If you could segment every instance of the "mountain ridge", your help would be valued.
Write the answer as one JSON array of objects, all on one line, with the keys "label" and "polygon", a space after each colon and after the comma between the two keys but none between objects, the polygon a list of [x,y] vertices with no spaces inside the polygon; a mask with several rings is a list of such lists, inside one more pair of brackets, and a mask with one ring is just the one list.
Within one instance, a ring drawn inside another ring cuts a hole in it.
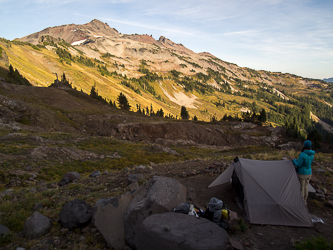
[{"label": "mountain ridge", "polygon": [[195,53],[180,43],[178,44],[163,36],[156,40],[151,36],[134,34],[130,35],[122,34],[107,24],[95,19],[89,23],[81,25],[65,25],[49,28],[18,40],[11,41],[1,40],[0,45],[3,49],[3,55],[10,55],[5,66],[11,64],[35,86],[49,86],[54,80],[54,73],[61,75],[65,73],[72,86],[89,94],[94,85],[103,99],[114,101],[121,92],[125,94],[133,110],[137,107],[152,108],[156,111],[163,109],[168,114],[178,117],[181,106],[185,106],[189,109],[191,116],[206,121],[228,117],[243,117],[247,111],[257,113],[263,108],[268,111],[268,118],[272,125],[281,125],[292,119],[285,108],[293,109],[296,102],[299,106],[299,113],[304,107],[303,98],[309,97],[314,108],[313,113],[321,119],[332,119],[331,111],[325,109],[332,107],[333,101],[330,96],[333,85],[321,80],[309,79],[286,73],[255,70],[224,61],[207,52]]}]

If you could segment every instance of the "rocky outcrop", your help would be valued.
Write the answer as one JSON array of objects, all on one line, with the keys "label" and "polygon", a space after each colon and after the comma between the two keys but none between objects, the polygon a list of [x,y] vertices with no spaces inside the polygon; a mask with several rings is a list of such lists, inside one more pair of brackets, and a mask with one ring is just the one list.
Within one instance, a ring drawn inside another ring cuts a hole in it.
[{"label": "rocky outcrop", "polygon": [[186,198],[187,192],[186,187],[174,179],[166,177],[154,176],[151,180],[143,185],[137,192],[134,199],[130,203],[125,213],[124,219],[125,227],[125,235],[126,241],[129,245],[133,247],[135,246],[134,241],[135,236],[138,232],[138,228],[141,224],[144,219],[153,214],[163,213],[173,211],[174,208],[180,203],[186,202]]},{"label": "rocky outcrop", "polygon": [[139,250],[151,250],[155,249],[172,250],[218,250],[227,249],[229,237],[226,231],[208,220],[203,218],[199,218],[189,215],[171,212],[173,213],[154,214],[145,219],[140,227],[140,229],[135,237],[135,247]]}]

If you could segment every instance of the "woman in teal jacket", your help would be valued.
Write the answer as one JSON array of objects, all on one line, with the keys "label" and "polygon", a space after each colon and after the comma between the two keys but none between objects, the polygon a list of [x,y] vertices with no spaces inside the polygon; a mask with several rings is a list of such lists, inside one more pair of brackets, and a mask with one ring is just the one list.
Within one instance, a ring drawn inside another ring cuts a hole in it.
[{"label": "woman in teal jacket", "polygon": [[306,205],[307,203],[308,191],[308,185],[311,178],[312,172],[311,165],[313,161],[314,157],[315,151],[311,150],[311,145],[312,145],[311,141],[307,140],[304,142],[304,146],[300,155],[298,159],[294,159],[292,160],[294,164],[296,167],[296,171],[297,171],[301,187],[302,196],[305,202]]}]

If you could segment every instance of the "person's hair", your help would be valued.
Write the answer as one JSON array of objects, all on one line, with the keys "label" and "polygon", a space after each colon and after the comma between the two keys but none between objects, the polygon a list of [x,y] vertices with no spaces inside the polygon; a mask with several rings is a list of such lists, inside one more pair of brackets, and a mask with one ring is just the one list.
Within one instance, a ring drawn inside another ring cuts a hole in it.
[{"label": "person's hair", "polygon": [[303,147],[301,151],[302,152],[305,150],[310,150],[312,148],[307,148]]}]

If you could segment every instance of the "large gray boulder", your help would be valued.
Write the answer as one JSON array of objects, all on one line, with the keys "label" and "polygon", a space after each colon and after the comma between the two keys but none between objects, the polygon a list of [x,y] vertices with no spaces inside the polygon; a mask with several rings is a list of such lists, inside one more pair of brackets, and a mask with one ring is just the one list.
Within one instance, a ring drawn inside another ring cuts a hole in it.
[{"label": "large gray boulder", "polygon": [[93,222],[106,241],[109,247],[119,250],[125,248],[125,242],[124,219],[124,214],[127,208],[133,197],[130,193],[129,193],[119,196],[121,197],[106,199],[97,200],[94,210]]},{"label": "large gray boulder", "polygon": [[50,219],[38,212],[34,212],[27,220],[24,224],[23,228],[23,232],[26,237],[31,238],[36,238],[44,235],[48,233],[52,226]]},{"label": "large gray boulder", "polygon": [[135,236],[135,247],[139,250],[156,250],[160,249],[167,250],[220,250],[227,249],[229,238],[227,232],[222,228],[208,220],[203,218],[199,218],[189,215],[171,212],[171,213],[156,214],[148,217],[144,220]]},{"label": "large gray boulder", "polygon": [[93,213],[93,210],[90,204],[87,204],[84,200],[75,199],[65,204],[63,208],[61,210],[59,216],[60,221],[63,227],[71,229],[80,228],[81,228],[89,224],[91,221]]},{"label": "large gray boulder", "polygon": [[134,238],[137,232],[138,228],[141,224],[144,219],[153,214],[163,213],[170,212],[180,203],[186,202],[186,196],[187,192],[186,187],[176,180],[171,178],[166,177],[154,176],[150,181],[141,186],[139,190],[135,193],[135,197],[130,203],[125,213],[124,219],[125,231],[125,238],[127,243],[132,247],[134,247]]}]

